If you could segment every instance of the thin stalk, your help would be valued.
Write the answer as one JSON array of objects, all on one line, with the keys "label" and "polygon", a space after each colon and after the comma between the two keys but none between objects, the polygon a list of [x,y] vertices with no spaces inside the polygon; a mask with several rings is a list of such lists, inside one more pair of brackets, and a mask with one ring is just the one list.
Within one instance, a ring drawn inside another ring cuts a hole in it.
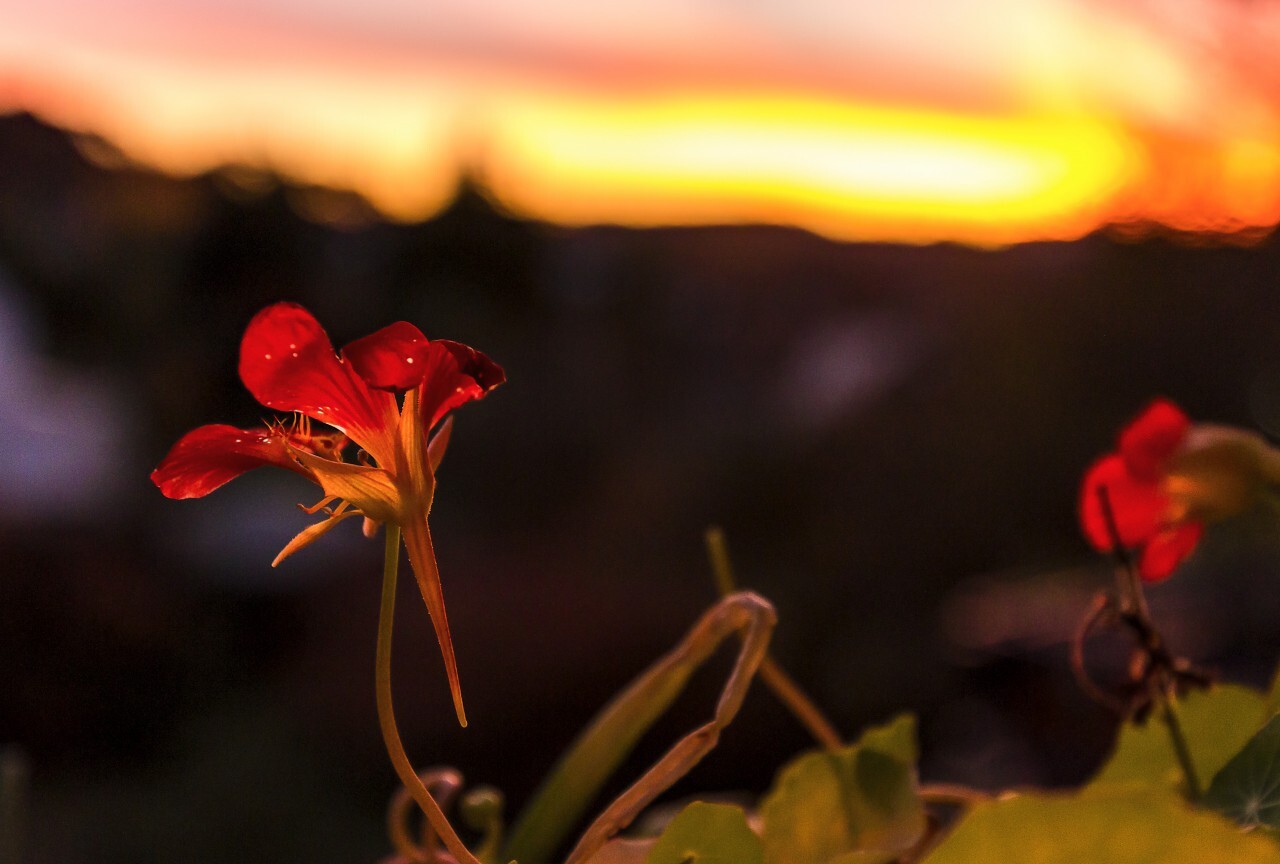
[{"label": "thin stalk", "polygon": [[[817,705],[800,686],[770,655],[766,654],[759,668],[759,676],[784,706],[792,713],[795,718],[825,750],[838,750],[844,748],[845,743],[833,725],[825,716]],[[723,530],[716,525],[707,530],[705,540],[715,583],[722,598],[727,597],[737,591]]]},{"label": "thin stalk", "polygon": [[1163,720],[1169,733],[1175,753],[1182,769],[1186,783],[1188,796],[1193,803],[1202,797],[1202,789],[1192,759],[1179,714],[1176,695],[1171,687],[1162,686],[1160,700]]},{"label": "thin stalk", "polygon": [[1201,788],[1178,712],[1176,687],[1174,675],[1177,665],[1165,647],[1162,637],[1152,621],[1142,584],[1134,563],[1125,550],[1119,532],[1108,489],[1104,484],[1097,489],[1100,505],[1115,554],[1120,565],[1118,575],[1118,601],[1121,619],[1133,629],[1146,656],[1152,678],[1148,678],[1152,698],[1159,706],[1161,715],[1186,781],[1189,799],[1196,802],[1201,796]]},{"label": "thin stalk", "polygon": [[760,678],[822,748],[829,750],[839,750],[847,746],[839,734],[814,702],[771,656],[765,656],[759,669]]},{"label": "thin stalk", "polygon": [[1108,488],[1104,483],[1097,488],[1098,501],[1112,546],[1112,553],[1118,563],[1117,576],[1117,599],[1120,613],[1137,615],[1145,620],[1149,620],[1149,611],[1135,565],[1120,535]]},{"label": "thin stalk", "polygon": [[393,625],[401,534],[398,526],[387,523],[383,580],[377,640],[376,679],[377,708],[380,726],[387,752],[402,783],[421,809],[430,825],[459,864],[482,864],[466,847],[453,829],[444,813],[414,769],[404,750],[394,717],[391,688],[391,657]]},{"label": "thin stalk", "polygon": [[972,807],[984,802],[991,800],[992,796],[987,792],[958,784],[940,783],[922,784],[918,789],[920,798],[927,803],[934,804],[943,804],[964,807]]}]

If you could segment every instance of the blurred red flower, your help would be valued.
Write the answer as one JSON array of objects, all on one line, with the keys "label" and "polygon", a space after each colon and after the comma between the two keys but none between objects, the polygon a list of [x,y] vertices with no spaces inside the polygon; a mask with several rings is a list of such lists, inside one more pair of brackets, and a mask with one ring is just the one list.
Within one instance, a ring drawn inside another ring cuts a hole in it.
[{"label": "blurred red flower", "polygon": [[[1120,432],[1117,451],[1101,457],[1085,474],[1080,497],[1080,519],[1085,536],[1099,551],[1112,552],[1116,544],[1141,550],[1137,568],[1144,581],[1163,581],[1196,548],[1206,524],[1234,516],[1253,505],[1266,487],[1280,484],[1280,453],[1254,432],[1227,426],[1191,423],[1186,414],[1169,399],[1157,399]],[[1110,520],[1104,508],[1104,495],[1110,510]]]},{"label": "blurred red flower", "polygon": [[[364,515],[367,534],[384,522],[399,526],[441,649],[459,722],[466,725],[458,675],[427,518],[432,502],[436,470],[447,446],[452,419],[442,421],[451,409],[480,398],[506,379],[502,369],[482,354],[460,343],[427,339],[414,325],[400,321],[354,342],[336,354],[325,331],[308,311],[295,304],[279,303],[260,311],[251,321],[240,344],[239,375],[250,393],[266,407],[295,414],[295,420],[247,430],[223,425],[202,426],[183,436],[151,474],[152,481],[171,499],[202,497],[250,469],[269,464],[298,472],[322,487],[325,497],[307,512],[325,511],[326,519],[302,531],[286,545],[272,565],[317,539],[337,523],[353,515]],[[349,441],[363,450],[357,463],[345,462],[341,456]],[[311,420],[333,428],[313,432]]]},{"label": "blurred red flower", "polygon": [[[1176,519],[1176,506],[1165,488],[1165,475],[1174,456],[1186,441],[1191,425],[1190,420],[1180,408],[1168,400],[1157,399],[1120,433],[1117,452],[1107,454],[1092,465],[1085,474],[1080,503],[1081,524],[1088,540],[1100,551],[1112,552],[1117,538],[1123,547],[1140,547],[1139,572],[1144,580],[1154,582],[1167,578],[1181,561],[1193,551],[1203,532],[1203,525],[1197,521]],[[1103,494],[1109,506],[1110,518],[1104,509]]]}]

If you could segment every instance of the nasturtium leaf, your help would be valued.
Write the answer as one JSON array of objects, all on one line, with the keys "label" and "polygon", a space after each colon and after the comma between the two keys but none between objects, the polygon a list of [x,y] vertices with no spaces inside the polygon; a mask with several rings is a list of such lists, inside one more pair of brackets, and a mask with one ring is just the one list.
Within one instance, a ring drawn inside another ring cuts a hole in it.
[{"label": "nasturtium leaf", "polygon": [[[1218,685],[1207,691],[1192,691],[1179,701],[1178,714],[1199,781],[1205,784],[1233,757],[1258,729],[1265,719],[1265,699],[1259,691],[1237,685]],[[1091,783],[1150,783],[1178,789],[1183,786],[1183,776],[1167,728],[1159,715],[1158,707],[1142,726],[1129,722],[1121,727],[1115,749]]]},{"label": "nasturtium leaf", "polygon": [[604,845],[586,861],[586,864],[646,864],[648,855],[657,838],[634,839],[630,838],[615,838]]},{"label": "nasturtium leaf", "polygon": [[1215,813],[1190,808],[1175,792],[1153,786],[1118,785],[1087,788],[1083,793],[1064,795],[1042,793],[1021,795],[977,804],[940,846],[924,859],[924,864],[1021,864],[1028,861],[1037,864],[1272,864],[1280,864],[1280,848],[1262,836],[1244,832]]},{"label": "nasturtium leaf", "polygon": [[865,730],[856,745],[861,748],[875,751],[894,758],[914,767],[919,757],[917,742],[916,722],[913,716],[904,714],[897,717],[887,724]]},{"label": "nasturtium leaf", "polygon": [[880,850],[855,850],[837,856],[829,860],[826,864],[889,864],[898,860],[899,852]]},{"label": "nasturtium leaf", "polygon": [[886,726],[868,731],[858,743],[838,751],[821,751],[804,754],[783,768],[759,810],[763,823],[764,860],[769,864],[878,864],[915,845],[925,829],[925,813],[917,793],[915,720],[904,715]]},{"label": "nasturtium leaf", "polygon": [[1280,830],[1280,714],[1270,720],[1215,776],[1202,802],[1206,806],[1221,812],[1246,827],[1264,826]]},{"label": "nasturtium leaf", "polygon": [[1278,668],[1273,677],[1267,692],[1265,708],[1265,713],[1267,719],[1280,711],[1280,668]]},{"label": "nasturtium leaf", "polygon": [[695,802],[685,808],[675,817],[650,850],[644,864],[763,864],[763,853],[760,838],[751,830],[741,809],[730,805]]}]

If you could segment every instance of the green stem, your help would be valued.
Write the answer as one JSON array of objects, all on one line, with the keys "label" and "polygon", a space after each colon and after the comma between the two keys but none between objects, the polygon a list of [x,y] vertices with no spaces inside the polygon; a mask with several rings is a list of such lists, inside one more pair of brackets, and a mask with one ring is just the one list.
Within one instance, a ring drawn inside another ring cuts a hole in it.
[{"label": "green stem", "polygon": [[1162,686],[1158,695],[1162,711],[1162,718],[1168,730],[1177,757],[1186,781],[1188,796],[1192,802],[1199,801],[1202,791],[1182,726],[1177,706],[1177,697],[1171,687]]},{"label": "green stem", "polygon": [[460,864],[482,864],[479,860],[468,850],[451,826],[447,818],[413,767],[404,750],[394,717],[391,689],[391,649],[401,533],[398,526],[387,524],[385,556],[377,641],[376,686],[378,717],[386,749],[400,780],[422,810],[431,827]]}]

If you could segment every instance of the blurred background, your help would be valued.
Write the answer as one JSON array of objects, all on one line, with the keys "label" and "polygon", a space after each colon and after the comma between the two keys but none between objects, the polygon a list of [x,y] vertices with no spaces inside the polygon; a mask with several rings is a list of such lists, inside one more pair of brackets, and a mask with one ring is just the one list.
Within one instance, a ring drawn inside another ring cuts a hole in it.
[{"label": "blurred background", "polygon": [[[432,517],[471,726],[457,729],[427,616],[411,582],[403,584],[394,662],[400,725],[412,757],[503,788],[514,813],[565,745],[609,697],[675,642],[715,596],[702,542],[708,525],[724,526],[741,582],[777,603],[776,655],[848,735],[903,710],[920,714],[924,779],[992,787],[1077,784],[1104,758],[1116,719],[1080,695],[1067,670],[1065,639],[1111,570],[1079,538],[1074,503],[1080,474],[1153,395],[1174,397],[1195,417],[1280,433],[1280,62],[1280,4],[1238,0],[798,2],[401,2],[0,0],[0,705],[0,747],[24,796],[23,862],[375,861],[387,852],[382,813],[396,782],[376,729],[372,666],[381,548],[350,523],[273,570],[268,562],[307,520],[293,505],[314,503],[314,488],[285,472],[254,472],[202,501],[165,501],[147,475],[181,433],[206,422],[252,426],[266,415],[236,380],[237,340],[254,312],[279,298],[305,303],[340,345],[400,318],[482,350],[507,368],[509,384],[460,412]],[[1215,529],[1183,571],[1151,594],[1173,646],[1235,680],[1265,684],[1280,653],[1277,511],[1265,506]],[[778,766],[810,743],[767,692],[757,687],[718,750],[673,792],[766,790]],[[679,734],[708,718],[728,659],[721,657],[647,739],[610,789],[616,793]]]}]

